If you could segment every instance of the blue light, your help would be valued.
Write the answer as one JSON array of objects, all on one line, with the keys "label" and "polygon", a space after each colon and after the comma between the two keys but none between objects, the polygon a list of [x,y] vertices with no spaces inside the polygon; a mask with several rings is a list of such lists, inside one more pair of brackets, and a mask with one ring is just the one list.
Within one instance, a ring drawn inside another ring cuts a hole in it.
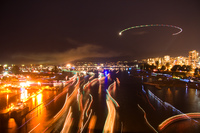
[{"label": "blue light", "polygon": [[107,76],[108,75],[108,71],[104,71],[104,75]]}]

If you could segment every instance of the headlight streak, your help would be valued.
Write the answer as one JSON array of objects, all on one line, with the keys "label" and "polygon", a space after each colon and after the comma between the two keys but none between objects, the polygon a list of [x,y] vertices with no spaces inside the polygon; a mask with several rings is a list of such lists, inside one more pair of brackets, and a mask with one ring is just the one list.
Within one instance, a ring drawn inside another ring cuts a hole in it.
[{"label": "headlight streak", "polygon": [[33,129],[28,132],[29,133],[30,133],[37,128],[40,124],[40,123],[33,128]]},{"label": "headlight streak", "polygon": [[156,133],[158,133],[158,131],[154,129],[154,128],[148,121],[146,117],[146,112],[142,109],[140,105],[138,103],[138,107],[142,110],[144,114],[144,118],[149,127]]},{"label": "headlight streak", "polygon": [[89,94],[91,98],[91,100],[88,107],[86,111],[86,117],[88,117],[88,112],[91,107],[93,100],[93,96],[90,94]]},{"label": "headlight streak", "polygon": [[110,76],[110,72],[107,76],[107,77],[111,82],[112,80]]},{"label": "headlight streak", "polygon": [[90,120],[88,128],[88,131],[89,129],[88,133],[93,133],[94,128],[95,128],[97,117],[96,115],[93,115]]},{"label": "headlight streak", "polygon": [[82,110],[79,122],[79,127],[78,125],[79,129],[78,132],[80,132],[83,126],[84,117],[85,111],[89,101],[89,99],[87,99],[86,103],[85,103],[83,111]]},{"label": "headlight streak", "polygon": [[61,133],[68,133],[72,123],[73,118],[72,120],[72,116],[71,105],[70,108],[68,112],[67,116],[65,120],[64,125],[61,131]]},{"label": "headlight streak", "polygon": [[89,79],[89,80],[93,79],[95,75],[93,74]]},{"label": "headlight streak", "polygon": [[98,93],[101,94],[101,80],[99,78],[99,84]]},{"label": "headlight streak", "polygon": [[54,119],[53,119],[49,122],[48,126],[44,131],[43,129],[43,133],[46,132],[46,131],[51,129],[52,127],[53,129],[53,123],[54,125],[63,114],[67,109],[71,102],[76,99],[76,95],[78,91],[78,89],[80,86],[80,79],[81,78],[77,77],[77,82],[75,86],[75,89],[74,90],[68,98],[66,105],[63,109],[62,107],[62,111],[61,109],[54,117]]},{"label": "headlight streak", "polygon": [[82,133],[86,125],[90,119],[91,118],[92,110],[91,108],[90,113],[87,120],[86,121],[80,132]]},{"label": "headlight streak", "polygon": [[80,92],[80,87],[78,90],[77,96],[77,100],[79,111],[83,111],[82,98],[83,96]]},{"label": "headlight streak", "polygon": [[111,99],[107,96],[106,101],[106,102],[108,109],[108,113],[105,124],[104,125],[103,133],[113,133],[115,120],[116,114],[116,110],[114,105]]},{"label": "headlight streak", "polygon": [[65,108],[67,101],[68,93],[67,93],[64,105],[63,106],[59,112],[53,117],[54,119],[62,112],[63,112],[64,107]]},{"label": "headlight streak", "polygon": [[96,81],[98,81],[98,78],[93,79],[92,81],[88,81],[83,87],[83,91],[84,90],[89,87],[92,86],[90,85]]},{"label": "headlight streak", "polygon": [[[58,99],[61,95],[67,91],[68,90],[64,90],[63,92],[58,95],[48,103],[44,105],[45,106],[41,108],[43,109],[41,111],[45,108],[44,107],[45,107],[50,104],[52,102]],[[19,127],[16,129],[19,129],[25,125],[35,117],[37,116],[37,114],[33,116],[29,119],[23,124]],[[76,79],[76,75],[74,75],[73,78],[70,79],[67,83],[68,83],[72,82],[75,77]],[[31,111],[33,110],[29,111],[32,113],[29,114],[32,114],[36,112],[36,110],[35,110],[32,112]],[[37,106],[40,106],[45,103],[41,103],[41,104]]]},{"label": "headlight streak", "polygon": [[172,27],[180,30],[179,31],[179,32],[171,34],[173,35],[177,35],[181,33],[183,31],[182,28],[175,26],[171,25],[159,24],[151,24],[149,25],[142,25],[130,27],[123,30],[119,32],[119,35],[122,35],[123,32],[133,29],[137,28],[148,27]]},{"label": "headlight streak", "polygon": [[178,113],[179,113],[181,114],[170,117],[161,123],[158,127],[159,131],[163,130],[163,129],[172,123],[176,121],[183,120],[187,119],[192,120],[195,122],[199,123],[199,122],[195,120],[190,117],[191,116],[195,118],[197,117],[198,118],[200,117],[200,113],[190,113],[186,114],[182,112],[170,104],[166,102],[164,102],[161,100],[156,96],[149,90],[148,89],[148,93],[152,96],[158,101],[160,102],[163,107],[165,107],[166,110],[168,106],[169,107],[174,110]]},{"label": "headlight streak", "polygon": [[108,133],[113,133],[114,129],[114,127],[116,116],[116,108],[114,107],[119,107],[119,105],[115,99],[111,97],[113,96],[110,95],[110,92],[108,91],[112,90],[110,89],[116,87],[116,82],[113,82],[108,88],[106,91],[107,93],[106,98],[106,102],[108,110],[108,114],[106,119],[106,123],[105,121],[103,132],[105,133],[110,132]]},{"label": "headlight streak", "polygon": [[[65,92],[68,90],[64,90],[63,92],[58,95],[48,103],[46,104],[42,107],[41,111],[44,110],[44,106],[45,107],[55,100],[59,97]],[[19,127],[16,129],[19,129],[25,125],[35,117],[37,116],[37,114],[33,116],[29,119],[23,124]],[[35,110],[30,113],[31,115],[37,111],[38,110]],[[41,104],[37,106],[40,106],[45,103],[41,103]]]},{"label": "headlight streak", "polygon": [[[158,127],[159,130],[161,131],[168,126],[173,123],[177,121],[183,120],[187,120],[193,118],[200,118],[200,113],[189,113],[185,114],[181,114],[173,116],[167,119],[161,123]],[[197,122],[196,119],[195,121]]]},{"label": "headlight streak", "polygon": [[120,82],[119,78],[116,78],[117,84],[119,86],[120,86]]},{"label": "headlight streak", "polygon": [[112,97],[108,91],[107,89],[106,91],[108,96],[112,101],[115,105],[116,107],[120,107],[116,100],[113,98]]}]

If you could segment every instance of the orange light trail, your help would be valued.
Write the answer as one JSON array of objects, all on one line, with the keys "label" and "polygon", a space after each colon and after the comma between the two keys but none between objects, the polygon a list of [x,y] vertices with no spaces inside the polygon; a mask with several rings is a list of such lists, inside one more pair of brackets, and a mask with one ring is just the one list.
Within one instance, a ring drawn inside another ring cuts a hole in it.
[{"label": "orange light trail", "polygon": [[79,130],[80,132],[83,126],[84,117],[85,111],[89,101],[89,99],[88,99],[85,104],[84,107],[84,109],[81,114],[79,122]]},{"label": "orange light trail", "polygon": [[107,96],[106,104],[107,104],[108,109],[108,113],[105,124],[104,125],[103,133],[113,133],[115,120],[116,116],[116,110],[114,105],[111,99]]},{"label": "orange light trail", "polygon": [[118,86],[120,86],[120,82],[119,78],[116,78],[116,79]]},{"label": "orange light trail", "polygon": [[54,117],[54,119],[53,119],[49,122],[48,127],[44,130],[43,131],[43,132],[50,131],[51,131],[53,127],[52,124],[53,126],[64,113],[72,102],[76,99],[76,96],[78,92],[78,89],[80,85],[80,78],[77,78],[77,83],[76,83],[74,91],[73,91],[66,101],[63,107]]},{"label": "orange light trail", "polygon": [[89,105],[86,111],[86,117],[88,117],[88,112],[91,107],[93,100],[93,98],[91,94],[89,94],[91,98],[91,100]]},{"label": "orange light trail", "polygon": [[97,117],[98,116],[94,115],[91,117],[91,119],[89,123],[88,129],[89,131],[87,132],[92,133],[93,133],[94,128],[95,128]]},{"label": "orange light trail", "polygon": [[173,116],[167,119],[161,123],[158,127],[159,130],[161,131],[162,130],[171,124],[177,121],[183,120],[187,120],[193,118],[200,118],[200,113],[189,113],[185,114],[181,114]]},{"label": "orange light trail", "polygon": [[65,122],[62,130],[61,133],[68,133],[72,123],[73,118],[72,120],[72,115],[71,106],[69,110],[69,111],[65,120]]},{"label": "orange light trail", "polygon": [[33,128],[33,129],[28,132],[29,133],[30,133],[37,128],[40,124],[40,123]]},{"label": "orange light trail", "polygon": [[92,112],[92,108],[90,111],[90,113],[87,120],[86,121],[80,132],[82,133],[86,125],[89,121],[91,117]]}]

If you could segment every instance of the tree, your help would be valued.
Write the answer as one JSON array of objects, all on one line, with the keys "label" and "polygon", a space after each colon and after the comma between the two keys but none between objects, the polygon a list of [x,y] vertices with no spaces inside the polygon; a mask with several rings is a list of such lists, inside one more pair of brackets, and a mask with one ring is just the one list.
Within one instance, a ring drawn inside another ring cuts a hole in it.
[{"label": "tree", "polygon": [[162,71],[163,69],[163,71],[167,68],[163,65],[161,68]]},{"label": "tree", "polygon": [[199,69],[197,68],[196,67],[194,75],[198,75],[199,73]]},{"label": "tree", "polygon": [[156,65],[157,70],[158,69],[159,61],[156,61],[155,63]]},{"label": "tree", "polygon": [[182,66],[178,65],[174,65],[171,70],[171,71],[176,72],[174,71],[180,70],[178,69]]},{"label": "tree", "polygon": [[144,64],[141,64],[140,67],[141,70],[144,70]]},{"label": "tree", "polygon": [[13,68],[11,70],[11,72],[15,74],[19,74],[20,73],[19,70],[20,70],[18,66],[17,65],[13,66]]},{"label": "tree", "polygon": [[52,72],[57,73],[59,72],[59,70],[57,66],[53,66],[55,67],[52,69]]},{"label": "tree", "polygon": [[187,73],[188,72],[192,70],[192,69],[191,65],[187,65],[186,68]]},{"label": "tree", "polygon": [[1,74],[3,70],[3,66],[0,66],[0,72]]},{"label": "tree", "polygon": [[150,67],[151,71],[154,71],[152,70],[157,68],[156,67],[153,63]]},{"label": "tree", "polygon": [[170,63],[168,61],[166,64],[167,71],[169,69]]}]

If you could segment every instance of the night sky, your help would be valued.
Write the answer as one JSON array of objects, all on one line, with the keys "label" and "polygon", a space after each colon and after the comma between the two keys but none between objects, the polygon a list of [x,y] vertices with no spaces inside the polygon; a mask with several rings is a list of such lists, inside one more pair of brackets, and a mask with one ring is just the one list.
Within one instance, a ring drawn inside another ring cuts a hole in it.
[{"label": "night sky", "polygon": [[[91,58],[98,61],[98,57],[110,59],[127,59],[142,59],[144,58],[168,55],[173,56],[188,56],[188,51],[195,49],[200,52],[200,4],[199,0],[189,0],[185,1],[169,0],[162,1],[138,0],[129,0],[98,2],[96,0],[90,1],[65,1],[61,2],[53,1],[29,0],[21,1],[17,0],[14,2],[5,2],[0,4],[0,42],[1,46],[0,59],[0,63],[65,63],[86,58]],[[150,27],[134,29],[124,32],[122,36],[118,35],[120,31],[126,28],[144,24],[165,24],[174,25],[182,28],[183,32],[177,35],[171,35],[180,30],[170,27]]]}]

